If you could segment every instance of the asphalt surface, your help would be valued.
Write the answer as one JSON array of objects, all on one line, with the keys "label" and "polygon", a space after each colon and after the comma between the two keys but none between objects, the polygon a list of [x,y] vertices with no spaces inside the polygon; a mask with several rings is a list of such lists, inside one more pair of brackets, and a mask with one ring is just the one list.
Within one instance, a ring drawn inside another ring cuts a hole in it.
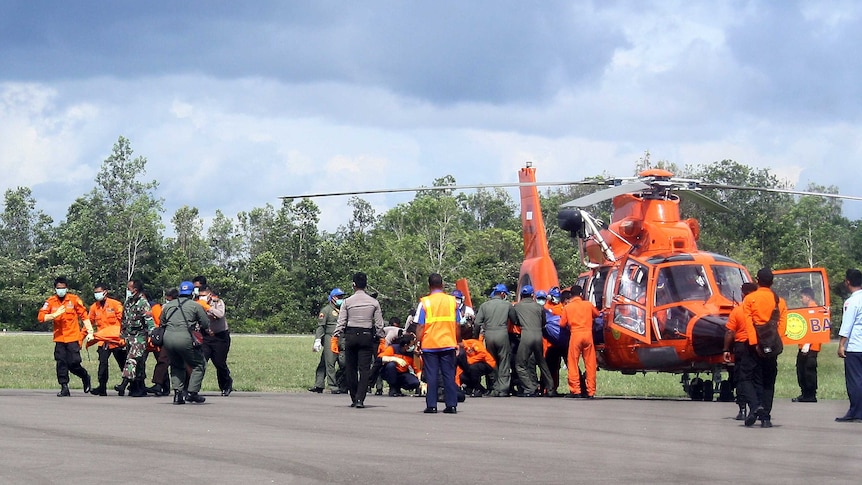
[{"label": "asphalt surface", "polygon": [[457,415],[423,414],[424,399],[409,397],[368,396],[365,409],[351,408],[345,395],[302,393],[236,393],[226,398],[210,393],[205,404],[174,406],[169,398],[95,397],[73,388],[71,398],[55,398],[56,390],[0,390],[0,484],[109,483],[282,483],[286,484],[367,483],[686,483],[729,481],[733,483],[858,483],[862,474],[862,423],[834,423],[847,409],[848,401],[823,401],[811,404],[779,400],[774,404],[772,429],[747,428],[735,419],[735,403],[600,398],[591,400],[556,398],[470,398],[459,406]]}]

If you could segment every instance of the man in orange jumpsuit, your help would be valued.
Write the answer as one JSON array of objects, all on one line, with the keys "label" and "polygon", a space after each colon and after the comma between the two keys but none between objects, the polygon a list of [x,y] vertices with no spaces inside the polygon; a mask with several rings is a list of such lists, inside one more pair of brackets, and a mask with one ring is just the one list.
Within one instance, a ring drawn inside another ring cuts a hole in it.
[{"label": "man in orange jumpsuit", "polygon": [[[96,301],[89,308],[89,319],[95,326],[96,330],[101,332],[113,327],[119,336],[122,321],[123,307],[121,302],[108,296],[108,286],[103,283],[97,283],[94,288],[94,296]],[[107,396],[107,385],[109,378],[109,362],[112,355],[121,371],[126,361],[126,354],[125,347],[115,342],[101,341],[98,345],[98,352],[99,362],[97,374],[98,382],[98,387],[91,390],[92,395]]]},{"label": "man in orange jumpsuit", "polygon": [[[803,402],[816,403],[817,379],[817,357],[821,348],[821,344],[817,343],[807,344],[799,344],[796,362],[797,381],[801,391],[800,395],[792,399],[792,402]],[[804,287],[800,292],[800,296],[803,304],[807,307],[814,307],[818,306],[816,302],[813,289],[809,287]]]},{"label": "man in orange jumpsuit", "polygon": [[[744,420],[747,414],[746,405],[750,406],[753,411],[759,404],[754,385],[754,370],[756,366],[755,353],[749,346],[744,307],[740,304],[733,308],[728,318],[724,343],[724,360],[729,363],[733,354],[734,365],[732,368],[733,380],[736,390],[737,402],[739,410],[736,420]],[[741,290],[743,301],[746,296],[755,291],[757,287],[756,283],[747,282],[742,285]]]},{"label": "man in orange jumpsuit", "polygon": [[568,384],[570,393],[567,397],[576,398],[582,397],[582,392],[578,367],[580,358],[583,357],[586,376],[586,398],[593,398],[596,391],[596,375],[597,369],[596,352],[593,342],[592,329],[593,319],[599,316],[598,310],[589,302],[582,299],[583,288],[575,284],[571,289],[573,297],[565,306],[560,323],[560,327],[569,327],[570,335],[568,358]]},{"label": "man in orange jumpsuit", "polygon": [[754,375],[754,383],[760,404],[745,420],[746,426],[752,426],[757,419],[761,419],[761,427],[767,428],[772,427],[771,418],[771,411],[773,403],[774,391],[778,368],[777,363],[777,355],[773,353],[766,355],[757,350],[758,341],[755,326],[765,325],[769,321],[776,306],[776,298],[779,313],[778,330],[779,335],[784,335],[786,330],[787,314],[787,307],[784,299],[778,299],[771,289],[773,281],[773,272],[768,268],[763,268],[758,271],[757,276],[758,289],[745,298],[743,303],[746,319],[746,327],[750,344],[757,353],[755,359],[757,363]]},{"label": "man in orange jumpsuit", "polygon": [[57,396],[62,397],[70,396],[68,385],[70,372],[82,379],[83,389],[85,393],[91,392],[91,380],[87,371],[81,364],[82,360],[80,354],[82,336],[79,318],[82,322],[87,332],[83,339],[85,343],[93,339],[93,328],[88,317],[87,309],[78,295],[68,294],[68,286],[66,278],[61,276],[54,279],[54,290],[55,294],[48,298],[39,311],[37,317],[39,322],[46,323],[53,322],[54,358],[56,362],[56,373],[61,389]]}]

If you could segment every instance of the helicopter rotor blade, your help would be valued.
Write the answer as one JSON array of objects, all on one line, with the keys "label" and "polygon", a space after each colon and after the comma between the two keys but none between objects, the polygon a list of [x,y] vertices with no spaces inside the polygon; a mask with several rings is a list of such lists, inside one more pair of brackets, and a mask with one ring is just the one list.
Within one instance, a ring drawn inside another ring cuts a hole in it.
[{"label": "helicopter rotor blade", "polygon": [[608,200],[620,195],[635,192],[639,192],[651,186],[639,181],[637,181],[607,188],[565,203],[560,206],[562,208],[584,208],[603,201]]},{"label": "helicopter rotor blade", "polygon": [[485,184],[463,185],[431,186],[416,187],[410,188],[386,189],[318,193],[282,196],[281,199],[317,198],[323,197],[344,196],[414,192],[436,191],[478,189],[499,188],[511,188],[535,186],[550,187],[580,185],[607,185],[607,182],[603,182],[598,180],[589,179],[587,180],[568,182],[540,182]]},{"label": "helicopter rotor blade", "polygon": [[793,195],[810,196],[862,201],[862,196],[854,196],[819,192],[803,191],[788,189],[784,189],[744,186],[705,183],[700,183],[699,188],[716,189],[724,189],[748,191],[756,191],[772,193],[780,193]]},{"label": "helicopter rotor blade", "polygon": [[732,210],[719,202],[698,192],[690,190],[680,190],[675,193],[681,198],[688,200],[702,206],[707,209],[720,212],[730,213]]}]

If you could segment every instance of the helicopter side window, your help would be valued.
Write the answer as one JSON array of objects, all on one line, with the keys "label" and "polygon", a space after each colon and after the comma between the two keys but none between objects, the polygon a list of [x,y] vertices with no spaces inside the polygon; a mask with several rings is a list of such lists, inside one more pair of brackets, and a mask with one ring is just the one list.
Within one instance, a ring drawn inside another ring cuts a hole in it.
[{"label": "helicopter side window", "polygon": [[604,297],[603,301],[608,303],[608,307],[613,300],[614,293],[614,289],[617,277],[618,270],[615,268],[607,274],[607,276],[604,287]]}]

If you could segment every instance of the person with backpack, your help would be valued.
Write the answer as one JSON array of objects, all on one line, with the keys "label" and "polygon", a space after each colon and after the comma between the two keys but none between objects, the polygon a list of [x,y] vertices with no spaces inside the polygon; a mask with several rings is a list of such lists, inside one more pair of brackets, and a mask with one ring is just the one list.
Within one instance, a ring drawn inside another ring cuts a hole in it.
[{"label": "person with backpack", "polygon": [[[746,426],[751,426],[760,418],[762,428],[772,428],[771,417],[775,385],[778,369],[777,358],[782,349],[780,337],[786,332],[787,308],[785,300],[777,296],[771,289],[774,277],[770,268],[762,268],[757,273],[758,289],[747,296],[743,301],[749,345],[755,352],[754,386],[761,404],[747,416],[744,422]],[[765,331],[774,328],[773,333],[777,333],[778,341],[764,342]]]},{"label": "person with backpack", "polygon": [[[201,333],[209,328],[210,319],[203,307],[192,300],[193,284],[187,280],[180,284],[177,299],[169,301],[163,306],[162,315],[162,325],[166,327],[163,350],[167,350],[170,355],[171,380],[174,391],[173,403],[179,405],[187,402],[202,403],[206,400],[199,393],[205,373],[206,363],[201,346],[203,342],[195,342],[193,334],[197,327]],[[186,388],[186,366],[191,367],[192,371]]]}]

